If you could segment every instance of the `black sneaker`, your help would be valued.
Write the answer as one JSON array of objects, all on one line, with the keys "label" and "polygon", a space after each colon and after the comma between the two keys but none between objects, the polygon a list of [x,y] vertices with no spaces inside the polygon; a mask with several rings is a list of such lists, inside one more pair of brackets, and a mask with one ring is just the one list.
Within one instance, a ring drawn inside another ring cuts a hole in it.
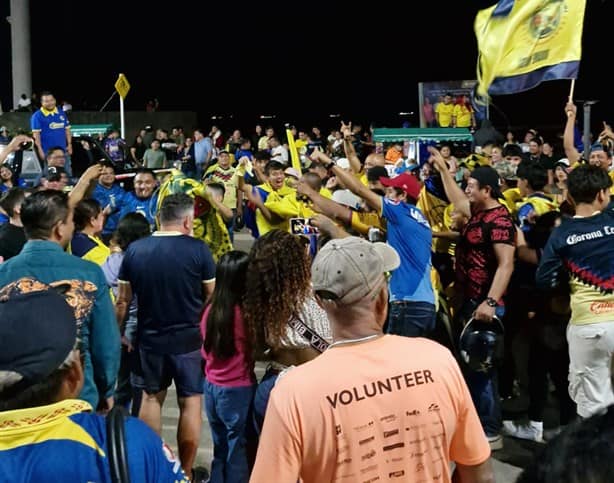
[{"label": "black sneaker", "polygon": [[191,481],[195,483],[206,483],[208,482],[210,478],[210,474],[207,468],[200,466],[202,467],[197,467],[192,470],[193,477]]}]

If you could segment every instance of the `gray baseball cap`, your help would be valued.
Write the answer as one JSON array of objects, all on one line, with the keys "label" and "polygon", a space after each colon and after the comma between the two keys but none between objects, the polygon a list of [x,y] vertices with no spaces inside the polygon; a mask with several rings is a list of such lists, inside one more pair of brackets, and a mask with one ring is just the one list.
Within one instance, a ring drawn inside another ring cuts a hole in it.
[{"label": "gray baseball cap", "polygon": [[379,242],[373,243],[357,237],[348,237],[339,239],[333,239],[324,246],[317,255],[312,265],[312,278],[313,290],[320,296],[343,305],[349,305],[357,302],[373,292],[382,281],[384,274],[397,268],[400,264],[400,258],[396,250],[387,244]]}]

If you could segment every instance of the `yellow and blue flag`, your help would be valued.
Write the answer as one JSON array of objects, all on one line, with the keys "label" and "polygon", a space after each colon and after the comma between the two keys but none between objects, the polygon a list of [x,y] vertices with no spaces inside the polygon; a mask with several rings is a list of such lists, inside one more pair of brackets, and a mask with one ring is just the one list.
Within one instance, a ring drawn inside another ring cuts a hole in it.
[{"label": "yellow and blue flag", "polygon": [[586,0],[500,0],[496,5],[478,12],[474,25],[478,46],[478,82],[477,95],[484,97],[521,92],[533,88],[543,81],[561,79],[577,79],[581,54],[581,41]]}]

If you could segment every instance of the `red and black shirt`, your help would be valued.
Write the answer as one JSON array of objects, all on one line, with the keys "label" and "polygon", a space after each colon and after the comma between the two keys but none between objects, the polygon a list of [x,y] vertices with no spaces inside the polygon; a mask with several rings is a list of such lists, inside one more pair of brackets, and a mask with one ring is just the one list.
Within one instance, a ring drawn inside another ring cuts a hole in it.
[{"label": "red and black shirt", "polygon": [[513,220],[505,206],[500,205],[495,208],[473,212],[472,216],[462,231],[460,240],[456,247],[456,281],[458,289],[462,290],[466,299],[473,299],[480,302],[486,298],[498,267],[498,263],[493,244],[502,243],[514,246],[516,235]]}]

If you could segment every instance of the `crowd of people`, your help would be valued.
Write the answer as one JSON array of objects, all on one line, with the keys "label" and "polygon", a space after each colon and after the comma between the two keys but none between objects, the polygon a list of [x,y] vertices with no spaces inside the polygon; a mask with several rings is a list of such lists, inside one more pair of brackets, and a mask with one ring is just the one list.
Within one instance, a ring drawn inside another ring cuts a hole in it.
[{"label": "crowd of people", "polygon": [[[5,217],[0,231],[0,469],[13,478],[104,481],[123,464],[132,481],[205,481],[205,476],[195,469],[204,412],[214,445],[209,482],[377,481],[381,480],[492,482],[491,452],[503,449],[503,435],[540,443],[552,440],[540,461],[527,469],[521,481],[546,481],[553,459],[599,428],[595,421],[608,420],[614,400],[611,362],[614,349],[614,262],[609,236],[614,234],[612,131],[606,124],[584,160],[575,138],[576,106],[568,102],[562,146],[528,129],[523,144],[484,129],[468,153],[453,144],[430,144],[422,161],[410,159],[402,142],[378,147],[359,126],[344,122],[327,136],[315,128],[281,136],[270,126],[249,139],[236,130],[228,138],[215,126],[186,136],[181,128],[143,130],[131,148],[113,130],[101,143],[108,156],[75,179],[70,169],[71,124],[51,93],[42,93],[41,108],[32,115],[32,136],[15,135],[0,154],[0,206]],[[171,383],[175,385],[179,409],[176,459],[160,439],[164,402]],[[13,159],[31,142],[41,158],[40,176],[27,184]],[[522,395],[529,399],[526,417],[514,420],[501,407]],[[558,424],[544,428],[544,415],[551,385],[555,388]],[[249,254],[233,249],[234,234],[247,228],[255,240]],[[115,175],[126,170],[133,174],[133,190],[126,191]],[[115,426],[117,408],[132,414],[120,427]],[[115,459],[116,432],[127,445]],[[254,374],[257,362],[266,366],[262,378]],[[73,466],[61,464],[66,455],[72,455]],[[515,350],[521,338],[529,350]]]}]

